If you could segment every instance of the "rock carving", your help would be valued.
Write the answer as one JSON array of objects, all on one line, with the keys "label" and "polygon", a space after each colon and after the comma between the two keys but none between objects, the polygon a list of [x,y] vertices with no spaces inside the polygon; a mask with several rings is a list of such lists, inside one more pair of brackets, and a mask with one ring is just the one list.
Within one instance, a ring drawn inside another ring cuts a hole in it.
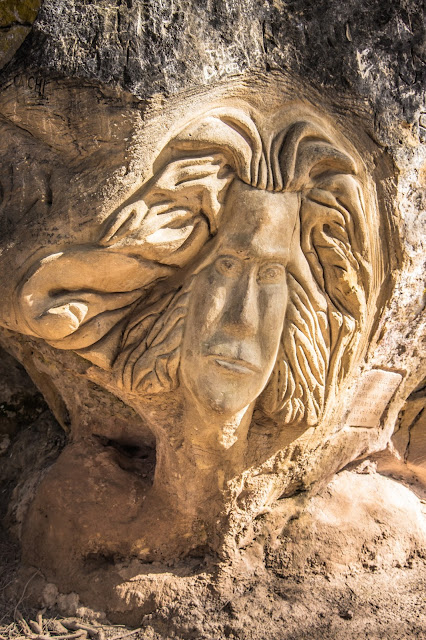
[{"label": "rock carving", "polygon": [[[222,106],[201,113],[172,132],[153,162],[151,173],[135,191],[100,224],[94,242],[66,246],[32,262],[15,292],[16,330],[44,340],[57,350],[72,350],[91,363],[87,375],[136,410],[156,437],[156,464],[152,487],[135,475],[137,501],[117,489],[116,504],[123,500],[121,524],[110,530],[99,518],[89,528],[82,503],[87,500],[87,514],[93,513],[104,498],[95,497],[103,462],[95,463],[98,444],[77,439],[67,447],[46,479],[30,512],[31,534],[45,545],[47,535],[52,558],[65,538],[46,523],[68,510],[67,543],[80,557],[92,552],[154,558],[172,556],[206,543],[217,547],[218,515],[240,508],[255,515],[280,491],[279,471],[271,471],[275,454],[306,430],[319,426],[362,353],[376,310],[376,301],[383,278],[378,213],[372,183],[355,148],[321,116],[297,117],[287,108],[266,117],[243,102],[236,106]],[[128,487],[129,477],[123,476],[120,464],[115,486]],[[63,571],[63,555],[44,563]],[[79,482],[81,499],[78,507],[72,502]],[[258,466],[254,479],[243,474]],[[167,522],[173,517],[173,544]],[[262,463],[271,465],[262,477]],[[105,428],[102,438],[112,441]]]},{"label": "rock carving", "polygon": [[286,424],[303,421],[314,426],[321,417],[328,393],[346,372],[357,340],[366,316],[366,306],[372,283],[373,247],[356,160],[315,123],[301,120],[279,130],[263,130],[241,109],[217,109],[191,122],[168,143],[154,164],[153,176],[106,221],[97,244],[72,247],[46,257],[32,267],[18,291],[20,331],[42,338],[58,349],[73,349],[99,366],[112,371],[118,386],[139,396],[169,391],[183,384],[193,397],[216,411],[240,410],[258,400],[260,410]]}]

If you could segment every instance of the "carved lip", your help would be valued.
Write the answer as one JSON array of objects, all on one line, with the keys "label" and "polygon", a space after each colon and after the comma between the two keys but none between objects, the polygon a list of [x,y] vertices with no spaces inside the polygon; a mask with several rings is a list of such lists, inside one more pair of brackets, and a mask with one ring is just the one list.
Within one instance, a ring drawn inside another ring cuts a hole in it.
[{"label": "carved lip", "polygon": [[232,372],[240,373],[244,374],[253,373],[257,373],[261,370],[257,366],[245,360],[237,358],[227,356],[219,354],[216,354],[208,356],[218,365],[223,368]]}]

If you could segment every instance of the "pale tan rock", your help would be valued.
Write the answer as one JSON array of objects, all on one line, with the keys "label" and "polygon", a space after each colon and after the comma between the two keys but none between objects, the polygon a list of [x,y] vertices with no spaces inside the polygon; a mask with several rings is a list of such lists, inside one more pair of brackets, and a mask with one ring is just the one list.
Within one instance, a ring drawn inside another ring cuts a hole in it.
[{"label": "pale tan rock", "polygon": [[378,471],[383,474],[396,479],[408,486],[419,498],[426,499],[426,445],[425,400],[424,383],[421,383],[408,398],[403,406],[396,422],[394,433],[386,448],[371,457]]},{"label": "pale tan rock", "polygon": [[[154,103],[145,121],[129,97],[109,89],[93,110],[93,89],[78,89],[79,113],[74,110],[75,89],[60,81],[50,82],[42,103],[29,109],[28,96],[14,85],[2,95],[7,163],[12,154],[17,169],[7,191],[12,236],[4,238],[0,310],[2,344],[24,364],[71,440],[58,459],[44,474],[22,526],[24,562],[38,565],[62,592],[84,593],[89,605],[95,587],[87,587],[88,575],[105,576],[105,592],[117,611],[128,595],[111,595],[116,563],[136,557],[140,563],[173,563],[191,553],[232,557],[253,539],[256,518],[276,508],[276,499],[289,497],[300,490],[310,495],[326,484],[336,471],[360,456],[387,446],[399,410],[421,374],[420,367],[407,370],[414,357],[409,349],[402,367],[387,358],[385,340],[393,344],[395,328],[393,286],[408,277],[401,258],[401,240],[394,230],[394,174],[386,154],[367,136],[354,106],[325,104],[318,95],[282,78],[252,76],[250,83],[236,80],[223,91],[216,87],[165,106]],[[401,382],[385,399],[375,423],[367,428],[347,421],[363,371],[395,373]],[[129,599],[140,604],[163,587],[145,577]]]},{"label": "pale tan rock", "polygon": [[426,547],[426,521],[421,502],[411,491],[394,480],[386,478],[376,473],[357,473],[345,471],[338,474],[321,494],[313,498],[300,517],[290,521],[280,532],[277,540],[271,543],[272,548],[285,550],[291,573],[304,572],[314,565],[333,575],[366,569],[378,571],[404,566],[413,557],[424,554]]},{"label": "pale tan rock", "polygon": [[[145,560],[172,558],[201,545],[220,549],[226,511],[236,514],[242,505],[246,519],[258,513],[291,482],[290,466],[332,433],[345,408],[338,400],[365,353],[367,337],[385,301],[384,274],[391,237],[386,235],[386,216],[378,207],[375,186],[359,153],[327,115],[300,104],[279,105],[278,85],[267,102],[254,94],[231,100],[217,99],[217,105],[198,109],[174,124],[151,158],[151,166],[140,184],[101,221],[91,220],[90,241],[70,232],[65,244],[57,234],[26,260],[13,294],[13,312],[3,304],[3,324],[20,332],[47,341],[52,348],[45,352],[58,361],[59,380],[53,383],[69,407],[76,386],[64,386],[61,353],[72,350],[94,366],[78,365],[82,375],[112,392],[138,413],[156,438],[156,471],[144,463],[146,442],[137,433],[113,435],[108,417],[104,425],[89,424],[86,434],[78,425],[87,410],[71,419],[71,433],[79,432],[44,479],[29,514],[24,541],[28,559],[42,556],[42,564],[64,574],[93,557],[135,555]],[[38,361],[34,369],[51,379],[51,366]],[[102,514],[112,508],[114,516],[107,524]],[[65,560],[63,548],[74,550]]]},{"label": "pale tan rock", "polygon": [[[23,565],[18,583],[0,566],[0,610],[9,585],[15,592],[11,612],[41,604],[83,619],[67,621],[72,628],[103,620],[142,627],[141,637],[257,640],[415,638],[424,636],[426,474],[424,268],[426,189],[426,115],[424,105],[424,27],[417,3],[273,1],[105,0],[97,3],[74,0],[2,0],[0,10],[0,342],[11,355],[0,359],[0,472],[0,512],[9,531],[21,540]],[[13,358],[21,361],[61,427],[41,401],[43,414],[21,409],[36,392]],[[109,628],[106,637],[128,632]]]}]

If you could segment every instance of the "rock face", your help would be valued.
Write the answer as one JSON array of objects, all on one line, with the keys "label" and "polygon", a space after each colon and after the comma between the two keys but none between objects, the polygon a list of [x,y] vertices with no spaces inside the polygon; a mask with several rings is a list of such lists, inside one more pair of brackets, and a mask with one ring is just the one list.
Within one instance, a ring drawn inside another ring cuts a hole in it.
[{"label": "rock face", "polygon": [[[23,364],[69,438],[55,463],[47,455],[44,472],[34,476],[34,491],[21,510],[19,530],[25,564],[37,567],[65,593],[76,590],[85,603],[137,622],[162,582],[152,578],[147,566],[175,566],[191,574],[195,556],[236,574],[243,557],[272,572],[275,545],[295,569],[313,555],[321,560],[326,538],[332,539],[342,564],[353,562],[344,552],[344,536],[333,536],[317,514],[342,508],[339,495],[363,484],[356,474],[341,475],[335,499],[314,498],[344,466],[375,453],[378,470],[424,485],[426,468],[422,386],[425,375],[419,344],[424,339],[421,218],[426,190],[425,127],[421,89],[424,78],[422,23],[414,6],[347,3],[346,8],[313,9],[308,2],[285,3],[106,2],[99,4],[45,0],[27,39],[1,73],[0,124],[2,128],[0,338],[2,346]],[[418,519],[414,535],[401,534],[401,558],[423,549],[425,531],[414,502],[408,517]],[[364,490],[383,495],[392,513],[392,501],[385,485],[369,480]],[[270,527],[281,528],[289,544],[271,543]],[[309,528],[322,527],[316,552],[310,541]],[[361,527],[348,533],[358,547]],[[387,567],[392,566],[391,549],[386,547]],[[364,504],[352,505],[353,512],[367,510]],[[391,514],[388,529],[397,537]],[[365,552],[353,551],[355,564]]]}]

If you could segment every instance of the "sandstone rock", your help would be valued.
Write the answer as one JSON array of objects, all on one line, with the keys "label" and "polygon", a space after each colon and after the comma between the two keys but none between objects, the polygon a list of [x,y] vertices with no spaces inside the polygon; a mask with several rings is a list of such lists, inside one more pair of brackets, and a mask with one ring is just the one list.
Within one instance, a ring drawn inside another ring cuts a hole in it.
[{"label": "sandstone rock", "polygon": [[[50,414],[45,456],[21,478],[8,511],[22,542],[24,563],[38,567],[63,594],[77,592],[83,604],[134,620],[171,604],[178,588],[190,598],[197,592],[193,558],[208,558],[206,574],[215,566],[234,579],[244,562],[271,576],[275,566],[269,527],[288,531],[279,547],[294,577],[312,557],[334,575],[363,557],[362,539],[376,517],[385,523],[373,535],[394,541],[399,536],[387,482],[375,474],[344,473],[321,494],[336,472],[367,459],[381,472],[414,478],[424,488],[426,468],[421,384],[424,379],[423,238],[426,167],[424,112],[424,27],[415,4],[349,3],[315,8],[303,0],[288,5],[280,2],[105,2],[98,4],[44,0],[26,41],[2,71],[0,105],[3,153],[1,169],[0,342],[24,366],[69,439],[64,449],[48,447],[55,427]],[[380,571],[405,562],[415,545],[407,527],[397,549],[383,542]],[[416,500],[402,488],[395,492],[410,505],[398,512],[424,534]],[[2,448],[16,455],[15,426],[3,430],[12,443]],[[351,606],[340,609],[341,620],[352,621]],[[325,558],[326,540],[333,542],[333,561]],[[133,561],[139,574],[122,577]],[[342,499],[361,491],[367,500]],[[171,566],[179,567],[179,579],[168,575]],[[242,633],[236,624],[226,635]],[[318,529],[317,551],[311,539]]]}]

